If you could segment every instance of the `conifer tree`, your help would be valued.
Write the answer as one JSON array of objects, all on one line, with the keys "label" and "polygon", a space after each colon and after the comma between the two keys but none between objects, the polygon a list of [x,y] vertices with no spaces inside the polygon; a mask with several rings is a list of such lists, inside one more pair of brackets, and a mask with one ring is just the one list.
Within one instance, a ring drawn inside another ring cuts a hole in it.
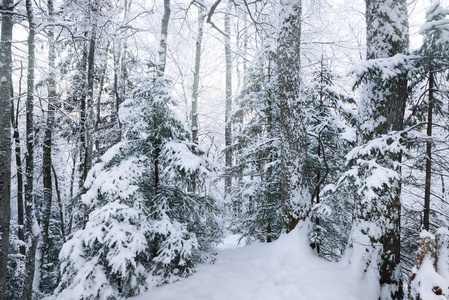
[{"label": "conifer tree", "polygon": [[133,96],[122,103],[119,112],[123,131],[121,141],[106,152],[89,173],[84,186],[87,192],[81,198],[91,212],[84,228],[75,232],[73,237],[64,245],[61,254],[61,281],[56,291],[58,299],[105,299],[134,296],[149,287],[175,281],[192,273],[196,264],[200,262],[210,262],[213,258],[213,245],[219,241],[221,231],[216,216],[218,212],[213,199],[208,195],[193,191],[190,187],[199,183],[214,171],[213,165],[198,146],[190,141],[189,131],[170,107],[177,106],[177,99],[172,94],[171,80],[164,76],[166,62],[168,26],[170,14],[170,1],[165,0],[159,54],[160,61],[156,66],[156,77],[145,75],[135,76],[133,80],[136,87],[132,92]]},{"label": "conifer tree", "polygon": [[336,83],[339,75],[330,68],[330,60],[322,56],[320,61],[319,68],[313,72],[311,81],[305,88],[304,92],[307,99],[308,116],[307,121],[309,140],[309,154],[307,162],[307,168],[310,172],[312,191],[311,200],[313,204],[311,218],[314,224],[310,236],[310,242],[317,252],[330,259],[341,256],[346,246],[348,236],[343,232],[348,232],[351,226],[353,205],[347,198],[355,191],[341,189],[337,192],[333,187],[344,171],[345,157],[349,147],[354,146],[356,139],[355,127],[356,123],[356,112],[352,108],[355,103],[354,99],[339,89]]},{"label": "conifer tree", "polygon": [[[56,294],[61,299],[71,299],[73,293],[85,286],[89,287],[80,295],[86,299],[136,295],[147,287],[175,281],[192,273],[196,263],[210,261],[214,243],[219,242],[220,228],[215,218],[218,211],[211,196],[191,193],[188,188],[189,183],[206,177],[213,167],[198,146],[190,142],[188,131],[167,105],[176,100],[170,95],[167,78],[160,77],[139,82],[138,87],[134,92],[135,97],[124,102],[121,111],[124,133],[124,140],[107,151],[89,174],[85,186],[88,192],[81,198],[91,211],[85,228],[76,232],[71,240],[66,243],[61,252],[61,268],[62,278]],[[160,172],[156,178],[155,165]]]},{"label": "conifer tree", "polygon": [[[233,168],[233,173],[242,178],[234,184],[232,196],[236,202],[241,203],[242,215],[236,226],[249,243],[254,241],[270,242],[276,240],[284,230],[282,207],[280,199],[281,193],[281,182],[282,166],[281,161],[280,112],[275,102],[274,93],[275,88],[273,62],[273,53],[266,49],[255,57],[253,64],[249,67],[245,81],[245,86],[236,101],[238,107],[234,114],[234,121],[238,130],[234,137],[234,143],[237,164]],[[243,116],[243,122],[239,119]]]}]

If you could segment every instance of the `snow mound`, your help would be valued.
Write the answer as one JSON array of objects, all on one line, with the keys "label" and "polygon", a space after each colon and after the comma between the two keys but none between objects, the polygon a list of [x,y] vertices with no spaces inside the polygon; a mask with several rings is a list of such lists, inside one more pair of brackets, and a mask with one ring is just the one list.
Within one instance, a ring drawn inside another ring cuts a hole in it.
[{"label": "snow mound", "polygon": [[137,300],[171,300],[175,299],[192,300],[281,300],[361,300],[378,299],[377,285],[363,278],[348,263],[331,263],[320,258],[309,248],[305,228],[297,228],[289,234],[283,235],[275,242],[268,244],[257,244],[244,247],[232,247],[228,245],[220,249],[215,264],[198,266],[196,274],[175,283],[156,288],[137,297],[130,299]]}]

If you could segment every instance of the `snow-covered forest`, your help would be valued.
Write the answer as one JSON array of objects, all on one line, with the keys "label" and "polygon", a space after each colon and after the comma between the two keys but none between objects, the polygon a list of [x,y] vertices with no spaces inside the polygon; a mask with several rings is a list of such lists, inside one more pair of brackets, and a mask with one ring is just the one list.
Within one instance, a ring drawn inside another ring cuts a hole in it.
[{"label": "snow-covered forest", "polygon": [[177,299],[232,299],[435,300],[449,299],[449,70],[449,3],[427,0],[0,0],[1,27],[0,46],[0,300],[46,300]]}]

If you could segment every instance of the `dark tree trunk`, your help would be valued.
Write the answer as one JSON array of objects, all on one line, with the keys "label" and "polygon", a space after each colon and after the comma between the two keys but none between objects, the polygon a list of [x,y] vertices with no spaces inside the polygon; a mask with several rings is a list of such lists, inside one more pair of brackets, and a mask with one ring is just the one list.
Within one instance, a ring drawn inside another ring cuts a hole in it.
[{"label": "dark tree trunk", "polygon": [[120,63],[121,59],[123,60],[123,58],[121,58],[121,52],[120,42],[115,42],[113,48],[113,52],[114,72],[113,87],[115,99],[115,113],[119,130],[120,133],[121,125],[119,117],[119,109],[120,105],[123,101],[123,95],[121,91],[122,87],[120,85],[120,73],[122,65]]},{"label": "dark tree trunk", "polygon": [[55,170],[53,164],[51,167],[54,178],[56,194],[57,194],[58,205],[59,211],[60,223],[60,227],[61,233],[63,240],[64,244],[66,242],[65,223],[64,213],[64,209],[61,197],[58,181],[58,178]]},{"label": "dark tree trunk", "polygon": [[81,68],[77,71],[81,74],[81,78],[80,82],[81,86],[81,95],[79,100],[80,102],[80,118],[79,122],[80,140],[80,145],[79,158],[80,162],[79,169],[80,174],[79,189],[82,192],[85,179],[87,175],[87,171],[85,159],[85,152],[87,151],[88,145],[87,138],[88,134],[87,129],[88,125],[87,96],[87,88],[86,84],[87,80],[85,76],[86,72],[88,72],[87,67],[88,53],[88,49],[87,45],[83,45],[82,54],[81,60],[79,64],[79,68]]},{"label": "dark tree trunk", "polygon": [[88,173],[92,167],[92,153],[93,143],[92,139],[93,121],[93,107],[95,64],[96,37],[97,25],[98,1],[91,1],[89,7],[91,29],[89,39],[89,44],[85,46],[81,65],[82,68],[86,68],[87,76],[86,80],[87,84],[83,93],[81,100],[81,114],[80,123],[81,131],[80,135],[81,139],[81,145],[82,149],[81,154],[82,167],[80,188],[83,193],[83,185]]},{"label": "dark tree trunk", "polygon": [[13,9],[13,0],[4,0],[1,13],[2,19],[0,43],[0,53],[3,53],[0,57],[0,116],[0,232],[1,236],[0,243],[0,300],[6,300],[7,278],[6,279],[10,228],[10,195],[11,173],[11,132],[10,113],[11,105],[10,92],[12,68],[11,63],[11,46],[13,23],[11,12]]},{"label": "dark tree trunk", "polygon": [[[19,227],[18,232],[18,236],[19,240],[25,243],[24,226],[24,213],[23,190],[23,170],[21,149],[20,140],[20,134],[18,126],[20,106],[20,96],[22,92],[21,85],[23,68],[21,68],[21,73],[19,81],[19,89],[18,93],[17,108],[14,108],[14,101],[11,97],[11,122],[13,129],[13,134],[15,150],[14,149],[15,156],[15,160],[17,172],[17,203],[18,223]],[[19,250],[22,255],[26,255],[26,249],[24,245],[21,245]],[[11,83],[12,86],[12,79],[10,79]],[[13,98],[13,91],[11,95]]]},{"label": "dark tree trunk", "polygon": [[70,202],[67,208],[67,215],[69,216],[69,220],[67,226],[67,231],[66,235],[69,236],[71,235],[74,219],[73,213],[74,211],[75,202],[74,193],[74,188],[75,174],[76,168],[77,154],[76,151],[73,155],[72,166],[71,170],[70,179],[69,196]]},{"label": "dark tree trunk", "polygon": [[[42,172],[43,182],[43,196],[44,208],[42,220],[43,235],[43,239],[41,253],[41,266],[44,262],[44,258],[47,252],[48,248],[49,228],[53,193],[52,192],[53,187],[52,182],[51,168],[52,164],[52,137],[54,122],[55,107],[57,98],[56,91],[56,82],[55,61],[56,57],[54,35],[54,31],[51,26],[48,31],[48,44],[49,48],[48,57],[48,94],[47,117],[44,135],[43,154],[43,168]],[[47,2],[49,22],[53,23],[54,8],[52,0],[48,0]]]},{"label": "dark tree trunk", "polygon": [[[89,33],[89,44],[84,47],[82,62],[82,68],[87,67],[87,76],[86,80],[87,84],[83,92],[81,100],[80,127],[80,132],[81,150],[80,152],[81,164],[80,191],[81,195],[85,193],[84,183],[88,174],[92,167],[93,157],[93,130],[94,126],[93,121],[93,106],[94,86],[95,64],[96,37],[97,23],[98,1],[97,0],[89,2],[89,9],[91,30]],[[82,205],[82,227],[84,228],[88,220],[89,210],[85,205]]]},{"label": "dark tree trunk", "polygon": [[[430,205],[431,183],[431,178],[432,156],[432,142],[427,140],[426,147],[426,172],[425,183],[424,206],[424,211],[423,224],[425,230],[429,231],[430,227]],[[427,135],[429,138],[432,137],[433,107],[434,103],[434,74],[431,66],[429,73],[429,84],[428,107],[428,112]]]}]

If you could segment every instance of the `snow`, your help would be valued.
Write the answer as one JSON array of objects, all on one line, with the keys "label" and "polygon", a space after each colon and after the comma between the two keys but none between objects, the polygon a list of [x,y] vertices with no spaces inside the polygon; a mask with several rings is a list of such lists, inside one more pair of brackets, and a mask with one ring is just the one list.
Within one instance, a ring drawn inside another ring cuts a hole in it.
[{"label": "snow", "polygon": [[237,247],[238,236],[229,236],[219,248],[215,264],[198,266],[196,274],[175,283],[156,288],[131,299],[136,300],[170,300],[174,299],[195,300],[205,299],[210,300],[252,300],[286,300],[290,299],[315,300],[358,300],[362,299],[369,300],[378,298],[378,285],[366,279],[348,263],[338,263],[325,261],[317,256],[310,248],[307,241],[306,226],[302,224],[301,228],[297,228],[289,234],[283,235],[275,242],[267,244],[255,244],[243,247]]},{"label": "snow", "polygon": [[430,300],[446,300],[447,298],[443,295],[437,295],[433,292],[434,287],[438,287],[442,288],[444,294],[446,294],[448,289],[446,287],[447,283],[444,277],[435,272],[432,260],[426,255],[418,272],[415,267],[412,273],[416,273],[416,276],[412,284],[412,295],[419,294],[421,299]]},{"label": "snow", "polygon": [[[185,142],[175,141],[168,141],[164,147],[162,155],[166,156],[171,162],[163,172],[168,173],[163,175],[170,175],[173,168],[179,169],[191,174],[200,169],[200,173],[209,174],[209,170],[207,168],[207,164],[212,162],[208,162],[205,156],[199,156],[194,153],[189,149],[189,145]],[[175,177],[172,174],[171,177]]]}]

